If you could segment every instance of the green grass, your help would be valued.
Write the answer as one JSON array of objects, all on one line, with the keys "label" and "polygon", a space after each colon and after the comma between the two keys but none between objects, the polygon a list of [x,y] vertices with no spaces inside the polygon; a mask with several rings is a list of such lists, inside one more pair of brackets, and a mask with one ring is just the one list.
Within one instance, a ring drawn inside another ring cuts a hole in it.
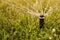
[{"label": "green grass", "polygon": [[[15,0],[17,2],[17,4],[14,4],[14,6],[12,6],[13,4],[12,0],[11,1],[12,3],[10,5],[9,2],[7,2],[8,4],[4,3],[3,1],[5,0],[2,1],[2,0],[0,1],[0,4],[1,6],[0,6],[0,40],[60,40],[60,9],[59,8],[60,8],[60,4],[59,4],[55,7],[55,6],[53,6],[54,7],[54,10],[51,15],[48,16],[45,16],[45,20],[44,21],[46,23],[44,24],[44,28],[40,29],[40,27],[39,27],[39,18],[33,15],[30,15],[31,14],[25,13],[24,11],[21,11],[20,9],[19,10],[17,5],[18,5],[18,3],[20,4],[22,4],[28,8],[30,8],[32,11],[33,9],[25,4],[24,4],[23,0],[20,1],[18,0],[18,2]],[[52,4],[49,5],[50,6],[54,5],[54,1],[51,1]],[[31,3],[33,3],[36,2],[34,0],[32,1],[32,0],[30,0],[31,1]],[[43,4],[44,9],[46,7],[46,4]],[[36,8],[36,10],[35,11],[39,10],[39,8]],[[53,32],[53,29],[55,29],[55,31]],[[56,0],[56,3],[58,3],[57,0]],[[51,39],[50,39],[51,36]],[[17,8],[16,8],[17,7]],[[40,12],[40,11],[39,11]]]}]

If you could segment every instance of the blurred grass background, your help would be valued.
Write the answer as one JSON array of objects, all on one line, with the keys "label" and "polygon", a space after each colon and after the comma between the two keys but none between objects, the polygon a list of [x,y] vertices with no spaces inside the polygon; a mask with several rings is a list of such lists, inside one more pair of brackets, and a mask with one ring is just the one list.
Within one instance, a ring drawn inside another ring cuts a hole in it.
[{"label": "blurred grass background", "polygon": [[[60,40],[60,0],[50,0],[49,7],[48,8],[51,6],[53,6],[54,8],[53,8],[54,10],[53,10],[53,13],[47,17],[46,15],[44,22],[45,21],[44,28],[41,29],[39,28],[39,18],[33,15],[30,15],[31,14],[25,13],[24,11],[21,11],[18,7],[17,5],[22,4],[23,6],[26,6],[27,8],[30,8],[31,10],[34,10],[31,7],[26,5],[26,3],[23,0],[8,0],[9,2],[7,2],[7,0],[0,0],[0,40]],[[42,4],[43,4],[43,9],[46,7],[47,2],[49,2],[47,0],[40,0],[44,2]],[[37,6],[38,4],[35,5],[36,12],[38,10],[40,12],[41,9],[39,9],[39,7]],[[36,0],[29,0],[29,1],[31,4],[34,4]],[[13,3],[15,1],[17,4]],[[53,6],[53,5],[56,5],[57,4],[57,6]],[[55,29],[53,30],[53,29]],[[26,1],[27,1],[27,0]],[[55,30],[55,31],[54,31]]]}]

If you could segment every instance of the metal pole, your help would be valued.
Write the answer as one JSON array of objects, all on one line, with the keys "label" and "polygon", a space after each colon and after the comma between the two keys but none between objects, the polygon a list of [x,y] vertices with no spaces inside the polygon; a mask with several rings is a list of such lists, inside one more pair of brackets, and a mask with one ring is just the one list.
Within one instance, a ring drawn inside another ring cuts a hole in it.
[{"label": "metal pole", "polygon": [[44,26],[44,15],[40,15],[39,21],[40,25],[40,28],[43,28]]}]

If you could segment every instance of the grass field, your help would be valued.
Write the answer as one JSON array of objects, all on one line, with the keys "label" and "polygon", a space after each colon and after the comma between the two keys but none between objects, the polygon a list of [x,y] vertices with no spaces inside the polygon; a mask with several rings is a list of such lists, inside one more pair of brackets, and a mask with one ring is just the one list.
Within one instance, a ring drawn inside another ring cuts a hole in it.
[{"label": "grass field", "polygon": [[[60,0],[0,0],[0,40],[60,40]],[[40,29],[39,20],[38,16],[37,18],[38,14],[37,16],[35,15],[34,14],[35,11],[37,15],[38,13],[41,14],[45,13],[48,15],[46,16],[45,17],[44,24],[44,28]],[[31,10],[33,11],[30,13],[26,12],[28,11]],[[51,6],[51,10],[50,8]]]}]

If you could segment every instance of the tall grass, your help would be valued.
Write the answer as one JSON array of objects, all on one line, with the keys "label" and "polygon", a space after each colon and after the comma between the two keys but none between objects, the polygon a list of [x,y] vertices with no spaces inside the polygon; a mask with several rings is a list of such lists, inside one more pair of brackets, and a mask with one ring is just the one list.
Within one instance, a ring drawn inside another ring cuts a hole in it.
[{"label": "tall grass", "polygon": [[[46,0],[0,0],[0,40],[60,40],[60,8],[59,10],[60,6],[60,1],[58,0],[48,0],[50,1]],[[44,13],[44,16],[46,12],[46,15],[49,15],[47,16],[45,16],[45,18],[44,22],[45,20],[44,28],[40,29],[39,27],[39,15],[42,13]],[[53,10],[50,11],[50,6],[52,10],[53,8]],[[37,14],[38,16],[36,16]]]}]

